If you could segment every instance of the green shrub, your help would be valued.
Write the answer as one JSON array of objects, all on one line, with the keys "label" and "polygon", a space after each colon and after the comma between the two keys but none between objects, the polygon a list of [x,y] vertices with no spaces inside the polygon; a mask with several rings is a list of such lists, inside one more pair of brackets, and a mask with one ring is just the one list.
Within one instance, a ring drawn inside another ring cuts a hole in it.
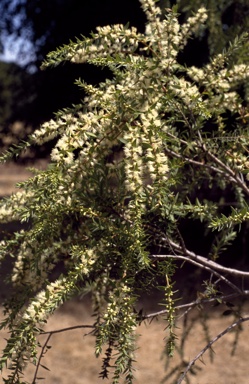
[{"label": "green shrub", "polygon": [[[5,160],[31,145],[40,145],[57,137],[57,142],[51,153],[51,162],[45,172],[34,171],[34,177],[18,185],[20,191],[0,203],[0,222],[17,220],[29,225],[0,243],[1,259],[10,254],[16,260],[10,279],[16,290],[13,297],[6,303],[6,318],[1,325],[10,329],[10,336],[2,357],[2,366],[11,361],[11,370],[6,383],[21,383],[24,364],[29,362],[37,364],[38,338],[47,319],[63,302],[83,292],[91,291],[95,316],[96,356],[100,355],[104,347],[108,347],[103,363],[102,378],[107,377],[111,360],[112,383],[118,383],[123,374],[127,383],[132,383],[135,345],[134,329],[149,316],[136,312],[136,303],[144,291],[164,288],[164,315],[168,328],[167,353],[173,355],[176,336],[175,326],[178,314],[174,293],[175,271],[179,260],[189,262],[209,273],[210,277],[198,299],[188,304],[189,308],[215,301],[220,302],[231,296],[243,296],[249,294],[232,277],[245,278],[249,273],[226,267],[217,262],[219,255],[227,250],[239,233],[239,226],[249,218],[247,201],[249,196],[247,176],[249,165],[247,142],[248,111],[239,92],[249,77],[249,66],[238,61],[234,52],[245,48],[248,36],[244,34],[231,43],[227,50],[214,56],[210,62],[201,68],[184,66],[178,63],[178,56],[190,39],[204,33],[207,11],[202,7],[183,24],[179,24],[175,10],[168,10],[163,19],[153,0],[140,0],[148,21],[144,35],[130,26],[117,25],[97,28],[90,38],[82,38],[49,54],[43,66],[57,65],[66,60],[109,67],[114,76],[95,87],[78,80],[78,86],[88,93],[82,103],[57,113],[55,119],[44,124],[29,137],[29,141],[11,149],[1,158]],[[202,224],[203,232],[212,231],[210,247],[204,255],[193,252],[186,244],[186,235],[180,230],[183,220],[188,227],[195,221]],[[53,280],[53,269],[63,262],[64,267],[58,279]]]}]

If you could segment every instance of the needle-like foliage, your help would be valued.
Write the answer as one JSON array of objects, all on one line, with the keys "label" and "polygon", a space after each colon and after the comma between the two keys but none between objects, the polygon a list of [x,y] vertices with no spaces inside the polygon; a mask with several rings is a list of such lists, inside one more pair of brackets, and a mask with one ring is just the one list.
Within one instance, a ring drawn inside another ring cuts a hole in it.
[{"label": "needle-like foliage", "polygon": [[[4,223],[16,220],[28,225],[0,243],[1,261],[9,254],[14,258],[14,266],[10,278],[15,290],[13,297],[6,303],[6,318],[2,325],[9,328],[10,336],[2,356],[2,367],[11,362],[10,374],[4,383],[22,383],[23,369],[28,362],[37,364],[38,338],[47,319],[62,303],[87,289],[91,291],[96,319],[94,326],[97,357],[106,349],[101,376],[105,378],[110,376],[113,384],[124,375],[127,383],[132,383],[136,344],[135,329],[147,316],[136,312],[136,302],[142,293],[163,286],[165,320],[168,326],[167,353],[172,355],[177,337],[175,328],[176,306],[174,295],[174,275],[178,260],[187,260],[211,274],[208,286],[202,296],[205,300],[213,300],[217,293],[216,281],[220,281],[235,294],[243,291],[226,277],[229,270],[216,262],[219,254],[225,251],[237,236],[238,226],[248,219],[249,188],[247,178],[249,167],[248,148],[248,111],[240,91],[249,76],[249,64],[235,61],[233,52],[247,43],[248,36],[244,34],[235,40],[227,50],[212,57],[211,61],[201,68],[179,65],[178,56],[190,39],[203,33],[208,15],[206,9],[202,7],[183,24],[179,25],[178,16],[174,10],[169,10],[163,15],[153,0],[140,0],[148,21],[144,35],[132,27],[120,25],[100,27],[88,38],[81,38],[49,54],[43,67],[58,65],[66,60],[109,67],[113,74],[112,78],[95,86],[87,84],[79,79],[76,83],[88,94],[79,104],[57,113],[54,119],[45,123],[29,137],[28,145],[40,145],[56,138],[56,143],[51,153],[51,162],[45,171],[37,172],[27,181],[19,184],[20,191],[0,203],[0,221]],[[186,247],[186,232],[182,234],[180,224],[184,221],[190,226],[195,221],[202,223],[204,231],[214,230],[209,254],[199,255]],[[5,153],[3,160],[25,148],[23,144]],[[62,265],[60,277],[54,279],[53,270]],[[248,278],[247,272],[234,270],[231,272]],[[232,202],[227,199],[232,194]]]}]

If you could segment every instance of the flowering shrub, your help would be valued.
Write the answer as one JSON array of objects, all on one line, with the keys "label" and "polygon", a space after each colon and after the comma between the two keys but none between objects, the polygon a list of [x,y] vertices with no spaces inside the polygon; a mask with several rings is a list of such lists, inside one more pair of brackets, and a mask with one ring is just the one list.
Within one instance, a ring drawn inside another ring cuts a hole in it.
[{"label": "flowering shrub", "polygon": [[[208,272],[210,277],[199,299],[188,304],[190,309],[198,305],[215,301],[226,301],[226,295],[241,296],[249,293],[232,280],[233,276],[248,278],[249,273],[226,267],[217,262],[218,255],[226,250],[239,233],[237,225],[247,220],[249,189],[247,178],[249,163],[247,144],[248,113],[239,91],[249,76],[249,66],[243,63],[234,62],[232,52],[247,43],[246,35],[241,36],[224,52],[217,55],[207,64],[201,68],[182,66],[178,61],[178,55],[185,47],[189,38],[203,33],[208,12],[202,7],[181,26],[175,10],[168,10],[164,18],[153,0],[140,0],[148,21],[144,35],[131,27],[120,25],[101,27],[88,38],[82,38],[49,54],[43,66],[56,65],[66,60],[109,67],[114,76],[95,87],[78,80],[78,84],[87,94],[83,102],[57,113],[56,118],[44,124],[29,137],[29,141],[11,149],[1,158],[6,159],[31,145],[40,145],[56,137],[57,141],[51,153],[51,162],[46,171],[34,172],[34,177],[18,185],[20,191],[0,203],[0,219],[2,223],[14,220],[29,224],[0,243],[1,259],[10,254],[15,261],[10,281],[16,289],[15,296],[6,303],[6,318],[2,324],[10,330],[10,336],[2,355],[2,367],[11,360],[11,371],[4,383],[21,383],[24,366],[29,362],[38,364],[37,348],[39,336],[47,319],[63,302],[80,293],[91,291],[96,319],[93,327],[96,338],[96,356],[100,355],[103,348],[107,346],[101,374],[104,379],[110,374],[116,384],[124,374],[127,383],[133,383],[133,365],[135,357],[135,328],[145,319],[159,314],[139,314],[136,310],[136,302],[141,294],[163,285],[165,294],[164,315],[169,331],[167,339],[167,353],[172,356],[176,339],[175,328],[178,314],[173,288],[177,260],[187,261]],[[188,248],[180,226],[183,219],[191,224],[195,220],[203,223],[204,231],[213,230],[212,243],[206,255],[198,255]],[[52,271],[63,262],[64,267],[59,278],[54,281]],[[226,199],[228,188],[233,190],[233,203]],[[189,365],[178,381],[182,381],[189,370]],[[218,284],[222,284],[226,293],[223,297]],[[228,126],[233,117],[233,127]]]}]

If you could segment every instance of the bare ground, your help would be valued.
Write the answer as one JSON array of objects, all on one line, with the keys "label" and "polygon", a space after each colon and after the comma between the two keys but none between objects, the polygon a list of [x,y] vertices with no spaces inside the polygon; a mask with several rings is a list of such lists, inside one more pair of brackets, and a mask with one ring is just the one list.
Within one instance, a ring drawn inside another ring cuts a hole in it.
[{"label": "bare ground", "polygon": [[[19,165],[14,163],[9,163],[5,164],[0,164],[0,196],[6,196],[10,194],[15,191],[15,185],[16,183],[24,181],[31,176],[32,176],[32,173],[27,170],[28,166]],[[35,163],[35,165],[31,164],[30,163],[30,167],[34,166],[38,169],[43,169],[46,167],[47,161],[45,160],[40,160]]]},{"label": "bare ground", "polygon": [[[111,379],[103,380],[98,377],[101,367],[101,358],[96,359],[94,352],[94,337],[90,335],[84,336],[90,330],[82,328],[54,334],[48,343],[53,347],[46,354],[42,362],[50,371],[40,368],[37,376],[45,378],[42,382],[49,384],[98,384],[111,383]],[[210,352],[206,352],[201,362],[197,362],[194,367],[197,374],[188,376],[190,384],[249,384],[249,322],[244,322],[235,354],[231,356],[235,335],[234,331],[230,332],[213,345],[212,362],[210,358]],[[167,384],[176,383],[176,376],[165,380],[167,374],[180,362],[178,353],[169,360],[169,364],[166,369],[166,359],[163,353],[165,346],[165,336],[167,336],[166,323],[161,319],[152,323],[142,324],[138,330],[138,348],[136,352],[136,370],[135,375],[137,384],[159,384],[163,382]],[[50,318],[46,326],[46,330],[55,330],[82,324],[92,324],[91,309],[89,302],[85,303],[79,300],[73,300],[67,303]],[[0,195],[4,196],[12,192],[14,183],[25,179],[30,175],[21,167],[16,165],[8,166],[0,165]],[[184,362],[189,362],[207,343],[203,326],[199,322],[191,326],[184,352]],[[215,311],[208,321],[211,339],[233,322],[233,316],[222,317],[220,312]],[[32,382],[34,375],[34,367],[29,367],[24,379]],[[0,346],[1,351],[5,344],[5,339],[8,335],[6,331],[1,331]],[[183,324],[180,320],[177,331],[179,339],[178,346],[181,350],[180,340]],[[145,303],[146,308],[153,306],[153,301]],[[41,336],[40,341],[43,346],[46,336]],[[45,164],[39,166],[43,168]]]},{"label": "bare ground", "polygon": [[[54,334],[48,343],[53,347],[46,354],[42,362],[50,371],[40,368],[38,377],[43,377],[45,383],[50,384],[98,384],[111,383],[111,379],[103,380],[97,377],[101,369],[101,358],[96,358],[94,354],[94,336],[85,334],[89,333],[89,329],[76,329]],[[212,354],[213,362],[210,361],[210,352],[206,352],[201,362],[197,362],[195,366],[196,376],[189,374],[189,384],[249,384],[249,362],[248,358],[249,350],[249,324],[245,323],[240,338],[235,355],[231,356],[235,336],[234,332],[230,332],[214,345]],[[180,362],[178,352],[170,361],[166,370],[166,358],[164,353],[165,343],[164,339],[167,335],[166,324],[162,319],[141,325],[138,329],[138,348],[136,352],[135,377],[138,384],[176,383],[176,378],[179,374],[164,381],[167,374]],[[75,300],[66,304],[52,316],[45,328],[50,331],[85,324],[93,324],[90,314],[90,306]],[[185,361],[189,362],[207,344],[201,323],[193,325],[189,335],[184,354]],[[231,317],[224,318],[214,313],[208,323],[210,328],[210,338],[214,337],[234,321]],[[28,368],[25,376],[26,380],[32,382],[34,375],[34,366]],[[4,339],[8,334],[3,331],[0,342],[1,350],[5,343]],[[39,340],[43,344],[48,336],[41,336]],[[176,334],[181,335],[181,321]]]}]

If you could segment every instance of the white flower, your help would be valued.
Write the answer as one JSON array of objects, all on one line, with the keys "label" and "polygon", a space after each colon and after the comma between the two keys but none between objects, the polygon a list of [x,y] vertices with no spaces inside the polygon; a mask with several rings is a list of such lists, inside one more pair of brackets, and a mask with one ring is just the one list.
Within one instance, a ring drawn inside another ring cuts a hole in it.
[{"label": "white flower", "polygon": [[71,164],[73,162],[74,158],[74,157],[73,153],[68,152],[66,156],[64,158],[64,162],[67,164]]},{"label": "white flower", "polygon": [[52,149],[51,154],[51,160],[56,162],[60,161],[61,158],[60,153],[58,149],[58,147],[57,149],[56,147]]}]

